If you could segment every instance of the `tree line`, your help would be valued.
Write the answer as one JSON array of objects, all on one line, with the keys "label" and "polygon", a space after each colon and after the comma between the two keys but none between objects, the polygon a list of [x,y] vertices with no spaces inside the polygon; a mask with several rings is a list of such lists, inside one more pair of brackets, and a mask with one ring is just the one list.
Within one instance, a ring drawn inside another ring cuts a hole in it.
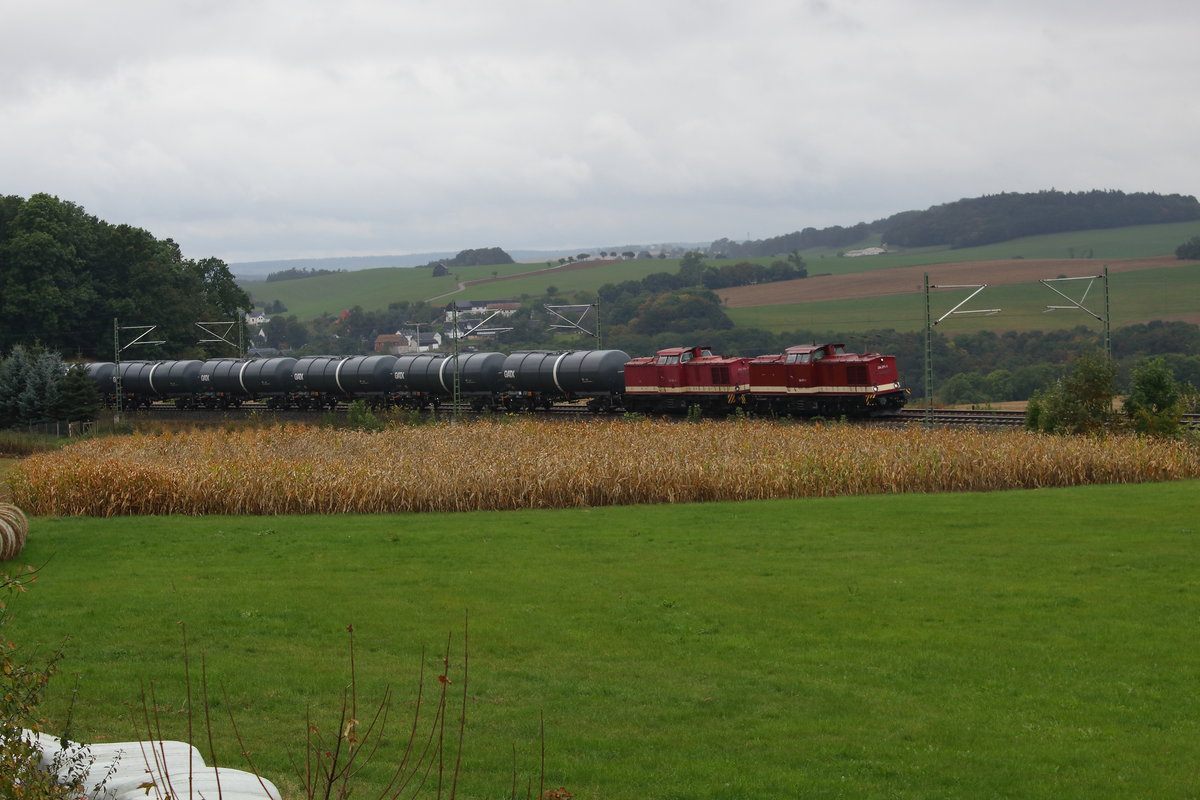
[{"label": "tree line", "polygon": [[23,425],[62,420],[77,421],[95,420],[101,406],[99,391],[81,364],[67,366],[58,353],[40,348],[30,350],[18,345],[5,357],[0,359],[0,429]]},{"label": "tree line", "polygon": [[787,258],[764,265],[746,261],[714,267],[707,264],[699,252],[691,250],[682,257],[678,272],[653,273],[641,279],[601,285],[597,293],[602,311],[602,322],[615,338],[628,334],[652,335],[666,332],[683,333],[699,330],[727,330],[734,327],[714,290],[723,288],[804,278],[808,274],[803,258],[793,251]]},{"label": "tree line", "polygon": [[1074,361],[1067,372],[1048,387],[1035,393],[1028,403],[1026,411],[1026,427],[1048,433],[1097,434],[1115,427],[1126,427],[1145,435],[1187,438],[1195,442],[1200,436],[1182,425],[1182,416],[1197,408],[1200,396],[1195,387],[1178,381],[1162,358],[1141,359],[1133,367],[1126,396],[1120,413],[1115,411],[1117,369],[1113,362],[1098,353],[1087,353]]},{"label": "tree line", "polygon": [[1028,236],[1071,231],[1200,220],[1200,204],[1194,196],[1097,190],[1076,193],[1051,190],[1029,193],[1004,193],[960,200],[925,209],[901,212],[882,219],[846,227],[811,228],[766,239],[735,242],[727,238],[718,239],[709,246],[708,255],[742,258],[765,257],[817,247],[843,248],[877,238],[888,245],[900,247],[948,246],[958,248],[985,245]]},{"label": "tree line", "polygon": [[802,230],[765,239],[736,242],[726,238],[718,239],[711,243],[707,251],[710,256],[716,257],[739,258],[770,257],[801,250],[816,248],[844,248],[863,241],[878,229],[879,223],[870,224],[861,222],[856,225],[847,227],[833,226],[822,229],[807,227]]},{"label": "tree line", "polygon": [[143,229],[101,221],[77,205],[44,193],[25,199],[18,196],[0,196],[0,353],[16,345],[36,341],[48,349],[89,358],[113,358],[115,318],[123,325],[158,325],[153,339],[166,339],[166,345],[138,350],[139,357],[208,357],[218,352],[198,343],[197,322],[238,320],[238,311],[253,306],[221,259],[186,259],[173,239],[159,240]]},{"label": "tree line", "polygon": [[346,270],[342,269],[302,268],[290,268],[270,273],[265,277],[265,282],[273,282],[307,278],[316,276],[336,274],[346,272]]},{"label": "tree line", "polygon": [[990,244],[1028,236],[1071,231],[1190,221],[1200,219],[1200,204],[1194,196],[1095,190],[1075,193],[1049,190],[1033,193],[1004,193],[962,200],[933,207],[922,213],[904,216],[883,226],[882,237],[887,244],[904,247],[947,245],[958,248]]}]

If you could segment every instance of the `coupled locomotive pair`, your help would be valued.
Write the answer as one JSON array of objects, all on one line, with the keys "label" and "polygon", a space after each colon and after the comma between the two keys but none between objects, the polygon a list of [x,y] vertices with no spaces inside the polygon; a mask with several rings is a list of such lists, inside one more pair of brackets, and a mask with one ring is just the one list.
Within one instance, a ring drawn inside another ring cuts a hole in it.
[{"label": "coupled locomotive pair", "polygon": [[[633,358],[619,350],[446,354],[280,357],[260,359],[222,359],[119,363],[122,401],[128,408],[172,400],[178,408],[231,408],[253,400],[274,408],[334,408],[340,403],[363,400],[374,407],[436,408],[457,395],[473,408],[514,411],[548,409],[558,403],[584,401],[592,411],[683,412],[695,406],[707,414],[724,414],[740,408],[752,413],[858,415],[899,410],[908,394],[899,380],[894,356],[847,353],[841,343],[790,347],[783,354],[729,358],[715,355],[706,347],[670,348],[646,358]],[[110,403],[117,389],[118,364],[107,362],[88,365],[88,372]]]}]

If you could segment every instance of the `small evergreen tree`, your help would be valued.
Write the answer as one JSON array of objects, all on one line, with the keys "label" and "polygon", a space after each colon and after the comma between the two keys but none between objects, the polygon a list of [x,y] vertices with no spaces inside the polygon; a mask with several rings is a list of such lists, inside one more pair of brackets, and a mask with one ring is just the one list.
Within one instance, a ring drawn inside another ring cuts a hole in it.
[{"label": "small evergreen tree", "polygon": [[61,402],[61,384],[65,371],[61,357],[56,353],[43,351],[34,359],[27,372],[25,384],[18,398],[19,422],[26,423],[36,423],[49,421],[55,419]]},{"label": "small evergreen tree", "polygon": [[99,391],[82,364],[74,364],[62,378],[57,417],[70,421],[92,421],[98,417],[102,404]]},{"label": "small evergreen tree", "polygon": [[11,427],[21,421],[20,398],[25,390],[32,364],[30,357],[24,347],[16,345],[8,357],[0,362],[0,428]]}]

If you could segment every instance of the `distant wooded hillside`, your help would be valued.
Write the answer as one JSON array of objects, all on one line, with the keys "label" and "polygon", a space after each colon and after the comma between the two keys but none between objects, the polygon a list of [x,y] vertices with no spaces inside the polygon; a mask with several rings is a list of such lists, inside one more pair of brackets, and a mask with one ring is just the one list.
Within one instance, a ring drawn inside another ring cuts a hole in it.
[{"label": "distant wooded hillside", "polygon": [[811,228],[771,238],[738,243],[725,238],[713,242],[708,253],[733,257],[764,257],[819,247],[843,248],[875,238],[892,247],[948,246],[958,248],[986,245],[1029,236],[1074,231],[1200,220],[1200,202],[1193,196],[1096,190],[1076,193],[1047,190],[1034,193],[1004,193],[960,200],[919,211],[905,211],[871,223],[862,222],[850,227]]},{"label": "distant wooded hillside", "polygon": [[449,259],[437,259],[426,265],[431,267],[442,266],[447,268],[479,266],[484,265],[499,265],[515,263],[512,257],[502,249],[498,247],[490,247],[488,248],[468,249],[460,251],[457,255]]},{"label": "distant wooded hillside", "polygon": [[294,268],[290,268],[277,272],[269,273],[266,278],[266,283],[274,282],[333,274],[340,272],[344,272],[345,270]]}]

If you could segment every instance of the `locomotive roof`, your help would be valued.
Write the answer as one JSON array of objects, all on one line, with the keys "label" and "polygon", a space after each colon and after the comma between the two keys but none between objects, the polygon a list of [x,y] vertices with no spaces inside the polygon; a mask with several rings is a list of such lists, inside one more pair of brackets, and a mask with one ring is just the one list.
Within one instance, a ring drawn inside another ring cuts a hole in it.
[{"label": "locomotive roof", "polygon": [[[676,347],[657,350],[656,355],[661,356],[681,355],[687,353],[697,353],[701,351],[707,351],[711,353],[712,349],[709,345],[698,345],[700,346],[682,347]],[[712,355],[706,357],[719,357]]]},{"label": "locomotive roof", "polygon": [[840,347],[844,347],[844,343],[826,343],[822,344],[797,345],[786,348],[785,353],[799,353],[812,352],[819,349],[831,347],[835,348]]}]

